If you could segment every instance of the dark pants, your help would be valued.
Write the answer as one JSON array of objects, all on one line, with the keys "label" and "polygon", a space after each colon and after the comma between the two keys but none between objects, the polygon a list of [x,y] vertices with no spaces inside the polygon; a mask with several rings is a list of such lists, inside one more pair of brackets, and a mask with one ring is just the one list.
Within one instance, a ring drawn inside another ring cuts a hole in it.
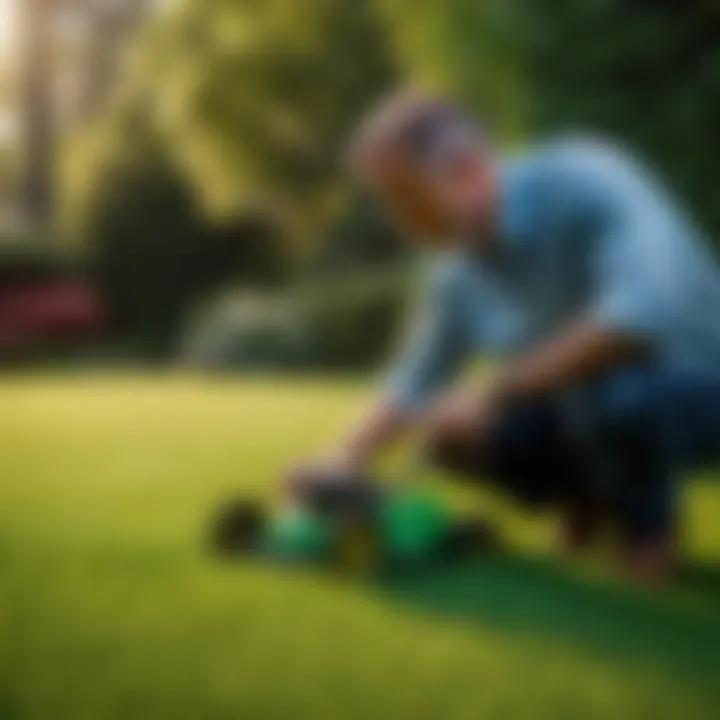
[{"label": "dark pants", "polygon": [[509,407],[494,429],[473,445],[447,442],[433,449],[436,461],[459,474],[496,485],[526,506],[574,507],[585,504],[605,508],[627,538],[636,542],[672,534],[677,508],[676,496],[682,470],[720,458],[720,383],[654,365],[622,369],[591,385]]}]

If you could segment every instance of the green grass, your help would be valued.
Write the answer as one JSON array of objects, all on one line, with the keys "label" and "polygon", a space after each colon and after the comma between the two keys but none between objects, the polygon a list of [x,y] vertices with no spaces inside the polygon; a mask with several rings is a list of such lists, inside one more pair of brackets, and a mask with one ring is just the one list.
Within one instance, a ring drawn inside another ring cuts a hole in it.
[{"label": "green grass", "polygon": [[492,498],[452,492],[452,501],[487,503],[502,519],[518,552],[508,558],[381,586],[260,567],[222,565],[202,555],[201,536],[207,517],[218,500],[237,489],[270,496],[277,471],[332,438],[362,402],[361,387],[332,382],[211,380],[180,378],[35,378],[6,379],[0,387],[0,718],[173,718],[373,718],[568,718],[715,718],[720,704],[720,484],[695,482],[686,498],[689,527],[687,568],[679,587],[658,593],[636,591],[614,582],[592,567],[562,567],[545,556],[550,525],[518,516]]}]

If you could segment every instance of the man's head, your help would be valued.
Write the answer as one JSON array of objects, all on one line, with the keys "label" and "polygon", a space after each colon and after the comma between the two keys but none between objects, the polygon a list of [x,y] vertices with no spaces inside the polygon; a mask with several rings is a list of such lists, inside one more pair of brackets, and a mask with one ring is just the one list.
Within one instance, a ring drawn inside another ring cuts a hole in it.
[{"label": "man's head", "polygon": [[415,238],[431,242],[437,247],[469,239],[480,242],[489,236],[497,193],[492,155],[482,131],[471,119],[452,104],[437,97],[413,91],[404,91],[394,94],[371,111],[355,133],[350,147],[350,162],[353,175],[385,204],[404,230]]}]

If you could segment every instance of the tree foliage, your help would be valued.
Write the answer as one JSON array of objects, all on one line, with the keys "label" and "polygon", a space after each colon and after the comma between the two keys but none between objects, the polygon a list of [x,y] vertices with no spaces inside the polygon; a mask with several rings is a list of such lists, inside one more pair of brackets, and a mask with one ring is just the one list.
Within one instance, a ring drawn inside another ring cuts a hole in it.
[{"label": "tree foliage", "polygon": [[392,71],[387,42],[367,0],[207,0],[183,3],[149,35],[140,67],[152,86],[156,115],[168,144],[194,180],[196,190],[209,209],[222,213],[252,202],[271,206],[296,228],[317,227],[312,221],[336,193],[342,148],[352,124],[363,109],[391,81]]},{"label": "tree foliage", "polygon": [[512,14],[508,11],[513,0],[502,2],[491,0],[375,0],[382,16],[390,29],[395,57],[406,75],[422,84],[438,88],[463,102],[468,109],[477,113],[501,140],[517,140],[526,129],[526,92]]},{"label": "tree foliage", "polygon": [[[311,247],[312,267],[327,277],[362,267],[373,272],[403,259],[399,240],[376,209],[355,195],[342,178],[342,150],[350,128],[374,99],[401,77],[447,90],[483,119],[499,138],[512,141],[548,130],[587,127],[619,137],[648,158],[720,238],[720,194],[713,151],[720,141],[720,46],[720,14],[710,3],[631,0],[199,0],[179,0],[145,26],[119,101],[98,124],[72,143],[63,189],[69,216],[77,220],[93,251],[97,270],[114,303],[116,323],[147,343],[169,346],[189,308],[208,289],[228,278],[255,286],[286,278],[289,264],[298,269],[298,249]],[[339,306],[327,308],[339,338],[353,329],[339,316]],[[369,327],[382,325],[374,309]]]},{"label": "tree foliage", "polygon": [[148,355],[164,355],[171,350],[193,305],[205,295],[225,283],[242,282],[257,286],[276,285],[284,276],[284,255],[275,229],[261,217],[248,216],[219,224],[209,224],[186,178],[178,169],[146,117],[121,113],[99,130],[87,159],[90,166],[77,169],[81,179],[91,175],[93,182],[80,185],[73,200],[90,257],[91,269],[109,304],[113,329],[116,335]]},{"label": "tree foliage", "polygon": [[515,3],[514,23],[533,90],[536,128],[547,129],[582,126],[599,129],[635,146],[663,174],[668,183],[689,201],[715,235],[720,238],[720,183],[717,178],[715,150],[720,144],[720,11],[715,4],[701,0],[683,2],[635,0],[519,0]]},{"label": "tree foliage", "polygon": [[116,330],[159,352],[171,345],[191,307],[203,292],[229,278],[256,287],[284,278],[290,258],[288,237],[305,239],[322,227],[321,218],[336,214],[343,192],[339,179],[341,149],[355,117],[390,80],[392,72],[380,26],[364,1],[301,0],[290,4],[281,0],[181,2],[145,28],[119,100],[101,120],[70,141],[64,171],[65,218],[89,243],[102,284],[111,299]]}]

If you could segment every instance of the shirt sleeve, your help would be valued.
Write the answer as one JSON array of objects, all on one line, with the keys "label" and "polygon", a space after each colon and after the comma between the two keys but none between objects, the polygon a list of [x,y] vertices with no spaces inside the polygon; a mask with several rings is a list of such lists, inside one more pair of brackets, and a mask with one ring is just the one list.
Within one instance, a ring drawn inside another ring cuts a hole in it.
[{"label": "shirt sleeve", "polygon": [[579,203],[590,230],[588,252],[590,279],[589,313],[599,326],[652,341],[658,339],[667,321],[667,299],[674,276],[672,247],[667,244],[666,211],[643,169],[613,146],[591,146],[579,149],[570,164],[571,170],[567,178],[572,186],[568,192],[580,194]]},{"label": "shirt sleeve", "polygon": [[591,316],[601,327],[649,340],[657,339],[663,328],[663,301],[661,267],[667,260],[652,252],[648,241],[652,233],[660,231],[654,227],[652,222],[623,222],[603,233],[598,239],[598,245],[593,255],[595,295],[591,304]]},{"label": "shirt sleeve", "polygon": [[448,267],[441,265],[434,268],[426,280],[421,298],[411,316],[400,350],[391,365],[385,383],[386,395],[394,405],[409,412],[420,412],[431,397],[443,388],[452,378],[467,355],[467,345],[458,320],[458,306],[454,278]]}]

